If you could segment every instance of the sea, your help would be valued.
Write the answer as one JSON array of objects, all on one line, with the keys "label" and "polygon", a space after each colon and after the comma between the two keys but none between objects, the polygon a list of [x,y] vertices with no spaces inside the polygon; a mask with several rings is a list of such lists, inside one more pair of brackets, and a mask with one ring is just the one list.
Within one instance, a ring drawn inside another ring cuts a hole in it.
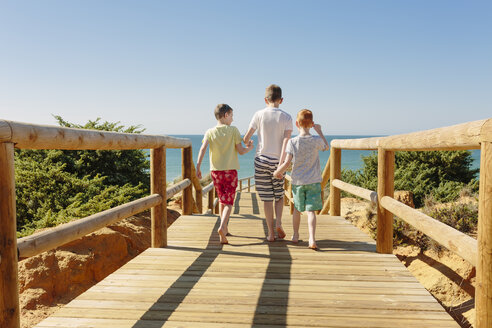
[{"label": "sea", "polygon": [[[177,180],[181,177],[181,149],[167,149],[166,156],[166,180],[169,182]],[[355,171],[361,169],[363,166],[362,156],[369,156],[373,151],[357,150],[342,150],[341,163],[343,169],[347,169]],[[237,172],[240,179],[254,175],[254,159],[257,142],[257,137],[255,134],[252,138],[256,147],[245,155],[239,155],[240,170]],[[193,161],[196,165],[199,150],[201,146],[203,135],[169,135],[175,137],[191,139],[193,156]],[[329,143],[334,139],[355,139],[360,138],[377,137],[374,135],[325,135],[326,138]],[[201,169],[204,176],[210,170],[208,148],[202,163]],[[472,156],[473,160],[472,168],[479,168],[480,164],[480,150],[472,150]],[[329,157],[329,151],[319,151],[321,170],[325,167]]]}]

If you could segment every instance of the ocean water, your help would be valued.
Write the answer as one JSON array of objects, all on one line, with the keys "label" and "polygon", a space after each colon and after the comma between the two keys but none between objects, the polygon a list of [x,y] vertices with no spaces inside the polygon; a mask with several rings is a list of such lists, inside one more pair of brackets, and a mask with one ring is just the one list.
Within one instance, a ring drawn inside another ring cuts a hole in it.
[{"label": "ocean water", "polygon": [[[166,155],[166,179],[170,182],[181,176],[181,149],[168,149]],[[370,155],[372,151],[358,150],[342,150],[341,164],[343,169],[357,170],[362,168],[363,164],[362,157]],[[240,170],[238,172],[239,178],[249,177],[254,175],[254,164],[255,148],[245,155],[239,155]],[[192,143],[193,161],[196,164],[203,135],[172,135],[172,136],[191,139]],[[375,136],[336,135],[327,135],[326,138],[329,143],[334,139],[351,139],[373,137]],[[321,171],[325,166],[329,157],[329,151],[324,152],[319,152]],[[207,150],[201,168],[204,175],[209,172],[209,155]],[[472,156],[474,160],[473,168],[478,168],[480,161],[480,150],[472,150]],[[253,139],[256,148],[257,142],[257,138],[254,134]]]}]

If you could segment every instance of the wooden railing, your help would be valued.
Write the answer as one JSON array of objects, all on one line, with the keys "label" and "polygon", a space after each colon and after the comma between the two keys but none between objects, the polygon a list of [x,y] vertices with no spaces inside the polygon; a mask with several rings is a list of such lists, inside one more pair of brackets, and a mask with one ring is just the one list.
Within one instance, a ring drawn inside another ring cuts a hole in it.
[{"label": "wooden railing", "polygon": [[[194,171],[191,143],[190,139],[176,138],[167,136],[121,133],[37,125],[0,120],[0,312],[0,327],[20,327],[19,289],[18,282],[18,260],[36,255],[67,243],[115,222],[151,208],[151,247],[167,247],[167,200],[182,191],[182,215],[190,215],[194,213],[202,213],[202,194],[208,194],[208,209],[217,211],[213,182],[203,189]],[[151,192],[148,196],[84,218],[58,226],[52,229],[16,240],[16,216],[14,162],[14,147],[30,149],[96,150],[150,149],[150,160]],[[166,187],[166,148],[182,148],[182,181],[170,187]],[[192,192],[193,186],[196,192],[194,200]]]},{"label": "wooden railing", "polygon": [[[340,191],[343,190],[373,202],[377,204],[377,251],[381,253],[393,253],[393,215],[397,216],[462,257],[476,267],[477,277],[475,297],[476,328],[492,327],[492,118],[436,129],[394,136],[356,139],[332,140],[330,159],[328,165],[331,179],[329,201],[330,215],[340,216]],[[481,149],[479,203],[478,241],[394,199],[394,165],[395,151],[419,151],[460,150],[465,149]],[[341,149],[374,150],[378,151],[378,185],[377,192],[351,185],[341,181]]]},{"label": "wooden railing", "polygon": [[[245,189],[247,189],[247,192],[249,192],[251,191],[251,187],[255,185],[253,184],[251,184],[251,180],[254,179],[254,176],[250,176],[248,177],[242,178],[238,180],[239,183],[237,191],[241,192]],[[243,181],[247,181],[247,187],[243,188]]]}]

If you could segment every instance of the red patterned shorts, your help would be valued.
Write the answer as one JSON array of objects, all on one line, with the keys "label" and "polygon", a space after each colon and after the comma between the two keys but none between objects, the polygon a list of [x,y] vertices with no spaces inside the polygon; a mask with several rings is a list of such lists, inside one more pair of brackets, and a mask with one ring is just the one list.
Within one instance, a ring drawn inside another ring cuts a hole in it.
[{"label": "red patterned shorts", "polygon": [[233,205],[235,197],[236,190],[238,183],[238,178],[236,170],[227,170],[223,171],[211,171],[211,174],[213,182],[218,194],[218,198],[220,203],[228,205]]}]

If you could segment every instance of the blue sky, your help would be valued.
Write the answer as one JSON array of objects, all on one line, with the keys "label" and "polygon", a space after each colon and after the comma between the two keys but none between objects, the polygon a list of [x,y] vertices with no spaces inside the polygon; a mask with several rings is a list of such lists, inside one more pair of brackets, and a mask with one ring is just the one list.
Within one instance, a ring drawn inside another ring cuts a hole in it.
[{"label": "blue sky", "polygon": [[264,89],[270,83],[280,84],[284,93],[283,109],[294,115],[302,108],[310,108],[326,134],[346,134],[377,135],[403,133],[450,125],[492,117],[492,1],[312,1],[66,1],[20,1],[0,1],[0,119],[55,125],[52,113],[72,122],[83,123],[98,117],[108,121],[119,121],[125,125],[142,125],[150,134],[201,134],[215,123],[213,109],[217,103],[227,103],[234,108],[235,125],[244,133],[254,112],[264,107]]}]

